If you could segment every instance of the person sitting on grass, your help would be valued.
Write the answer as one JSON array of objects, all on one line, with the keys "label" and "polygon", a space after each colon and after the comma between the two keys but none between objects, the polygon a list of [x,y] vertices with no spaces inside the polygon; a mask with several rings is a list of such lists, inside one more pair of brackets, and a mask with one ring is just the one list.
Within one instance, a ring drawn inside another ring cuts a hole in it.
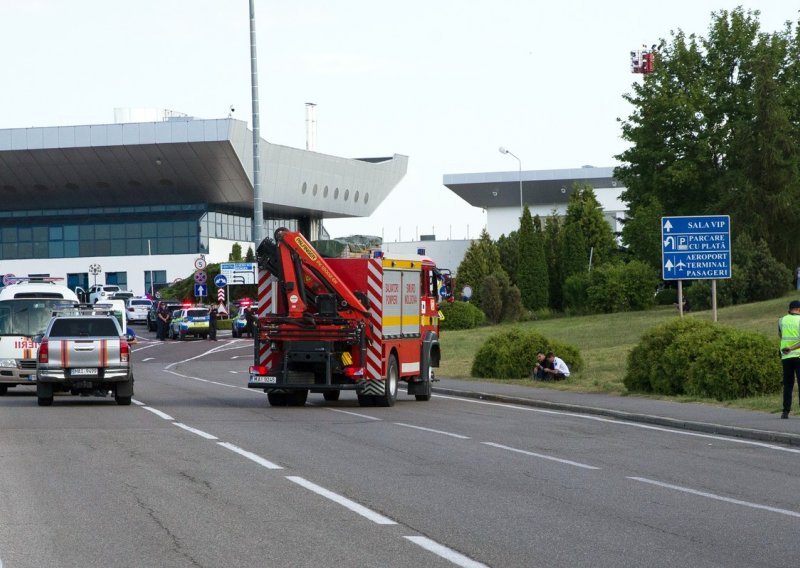
[{"label": "person sitting on grass", "polygon": [[569,377],[570,373],[569,369],[565,362],[550,351],[546,355],[542,352],[537,352],[537,363],[534,369],[534,378],[547,381],[552,380],[563,380]]}]

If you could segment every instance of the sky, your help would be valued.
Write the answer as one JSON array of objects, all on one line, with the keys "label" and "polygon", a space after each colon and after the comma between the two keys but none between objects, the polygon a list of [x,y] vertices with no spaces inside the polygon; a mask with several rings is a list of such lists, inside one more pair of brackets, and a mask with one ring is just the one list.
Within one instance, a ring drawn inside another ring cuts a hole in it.
[{"label": "sky", "polygon": [[[502,145],[521,158],[522,170],[617,166],[614,156],[625,149],[618,122],[633,110],[622,98],[641,77],[630,73],[629,51],[656,43],[676,30],[706,36],[713,12],[740,6],[761,10],[761,31],[775,31],[799,17],[796,4],[785,0],[674,0],[667,2],[572,0],[405,0],[399,3],[382,0],[255,0],[259,72],[261,136],[271,143],[306,148],[305,102],[317,104],[317,151],[350,158],[403,154],[409,156],[407,175],[369,218],[325,220],[325,226],[333,237],[362,234],[382,236],[385,241],[410,241],[420,234],[436,234],[438,239],[476,238],[486,223],[486,211],[471,206],[442,185],[443,174],[518,170],[518,161],[497,151]],[[227,117],[233,106],[233,117],[251,123],[249,0],[0,0],[0,85],[0,128],[12,128],[113,123],[115,107],[148,107],[169,109],[206,119]]]}]

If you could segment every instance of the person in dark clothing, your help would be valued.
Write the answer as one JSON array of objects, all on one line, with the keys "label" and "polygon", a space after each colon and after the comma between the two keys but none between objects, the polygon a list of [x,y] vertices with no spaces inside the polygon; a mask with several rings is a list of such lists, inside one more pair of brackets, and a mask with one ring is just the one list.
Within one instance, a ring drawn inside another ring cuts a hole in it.
[{"label": "person in dark clothing", "polygon": [[246,331],[249,337],[253,337],[255,326],[255,315],[251,307],[245,308],[246,327]]},{"label": "person in dark clothing", "polygon": [[166,309],[163,307],[158,311],[156,320],[157,328],[157,332],[156,336],[158,340],[164,341],[166,339],[168,332],[169,319],[169,315]]},{"label": "person in dark clothing", "polygon": [[552,370],[553,368],[543,352],[539,351],[536,356],[537,362],[533,370],[532,374],[532,378],[536,380],[548,380],[550,377],[546,370]]},{"label": "person in dark clothing", "polygon": [[209,312],[209,340],[217,341],[217,308],[212,308]]}]

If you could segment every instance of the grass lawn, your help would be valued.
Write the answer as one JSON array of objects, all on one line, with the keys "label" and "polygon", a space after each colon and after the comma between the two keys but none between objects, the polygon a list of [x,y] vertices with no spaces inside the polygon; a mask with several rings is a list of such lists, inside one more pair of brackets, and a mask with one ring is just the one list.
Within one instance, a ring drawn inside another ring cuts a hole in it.
[{"label": "grass lawn", "polygon": [[[535,330],[545,336],[575,345],[580,351],[586,366],[580,373],[573,373],[567,381],[552,383],[536,383],[536,386],[579,392],[598,392],[623,395],[628,395],[622,381],[629,351],[635,346],[645,331],[678,316],[674,307],[664,306],[649,311],[560,318],[538,321],[482,327],[470,330],[443,331],[441,336],[442,360],[439,372],[442,376],[469,379],[473,356],[487,338],[497,332],[516,327]],[[775,339],[777,348],[777,320],[787,312],[788,302],[800,295],[793,293],[783,298],[756,303],[718,309],[718,323],[740,329],[760,332]],[[779,411],[781,406],[781,394],[723,402],[678,396],[677,400],[696,401],[763,411]],[[686,313],[685,317],[712,320],[711,310]],[[529,380],[511,381],[531,385]],[[781,376],[775,376],[775,382],[781,384]],[[772,352],[763,356],[777,356]]]}]

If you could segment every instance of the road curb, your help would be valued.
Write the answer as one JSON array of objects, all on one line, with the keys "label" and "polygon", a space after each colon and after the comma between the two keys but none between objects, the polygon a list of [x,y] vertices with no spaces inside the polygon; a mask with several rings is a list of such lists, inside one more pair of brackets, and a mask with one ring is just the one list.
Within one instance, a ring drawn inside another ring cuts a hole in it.
[{"label": "road curb", "polygon": [[746,428],[703,422],[683,420],[660,416],[634,413],[604,408],[563,403],[527,398],[474,391],[468,391],[439,387],[433,387],[433,393],[498,402],[585,414],[597,415],[622,420],[656,425],[673,428],[767,442],[771,442],[800,447],[800,435],[788,433]]}]

